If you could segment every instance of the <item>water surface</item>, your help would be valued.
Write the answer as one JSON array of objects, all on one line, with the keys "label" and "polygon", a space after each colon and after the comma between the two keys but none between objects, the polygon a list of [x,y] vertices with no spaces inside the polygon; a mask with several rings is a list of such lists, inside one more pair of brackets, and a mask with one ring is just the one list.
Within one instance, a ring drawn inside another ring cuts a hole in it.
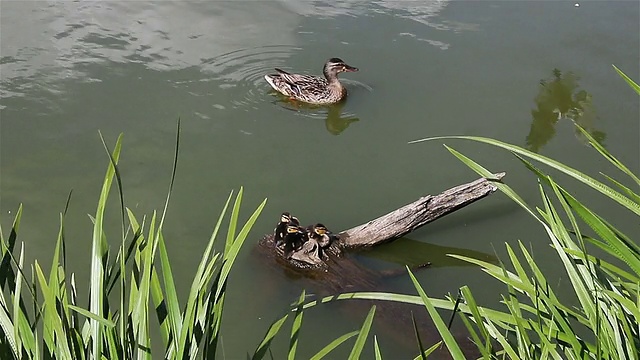
[{"label": "water surface", "polygon": [[[411,145],[407,141],[439,135],[474,135],[494,137],[554,157],[596,176],[600,170],[615,174],[575,132],[571,119],[585,127],[638,174],[639,99],[611,69],[613,63],[638,80],[640,5],[636,2],[519,2],[273,1],[231,2],[31,2],[3,1],[0,6],[1,212],[5,232],[19,203],[25,204],[21,235],[29,256],[47,264],[56,237],[59,217],[71,188],[74,192],[65,223],[72,270],[84,275],[88,269],[91,225],[86,213],[93,213],[108,160],[97,135],[100,130],[110,145],[124,132],[121,162],[127,205],[140,216],[161,208],[170,175],[177,118],[183,122],[178,175],[164,231],[183,293],[229,191],[245,186],[244,218],[265,196],[270,200],[233,272],[225,318],[224,357],[241,358],[257,344],[268,327],[300,293],[301,281],[267,270],[250,249],[263,233],[270,232],[281,211],[292,211],[305,223],[320,221],[337,231],[359,224],[423,196],[476,178],[441,146],[444,142],[493,170],[509,172],[506,179],[530,201],[536,202],[535,181],[512,156],[479,144],[443,140]],[[523,241],[552,275],[561,269],[540,228],[504,196],[495,195],[409,235],[410,239],[362,259],[370,266],[387,268],[422,260],[434,262],[434,267],[418,274],[428,294],[440,297],[468,283],[482,302],[496,300],[498,287],[476,269],[447,260],[442,254],[454,250],[504,255],[504,242]],[[294,107],[275,95],[261,77],[274,67],[319,74],[324,61],[332,56],[341,58],[361,71],[342,75],[350,95],[344,104],[327,108]],[[301,355],[312,354],[339,334],[358,328],[365,315],[348,317],[340,305],[329,305],[310,311],[302,337]],[[610,203],[580,186],[576,194],[597,210],[609,212],[629,232],[640,230],[630,215],[609,209]],[[407,357],[415,352],[381,336],[384,353]],[[414,293],[405,277],[387,283],[394,290]],[[110,210],[111,238],[117,240],[117,206]],[[274,344],[281,352],[287,343]]]}]

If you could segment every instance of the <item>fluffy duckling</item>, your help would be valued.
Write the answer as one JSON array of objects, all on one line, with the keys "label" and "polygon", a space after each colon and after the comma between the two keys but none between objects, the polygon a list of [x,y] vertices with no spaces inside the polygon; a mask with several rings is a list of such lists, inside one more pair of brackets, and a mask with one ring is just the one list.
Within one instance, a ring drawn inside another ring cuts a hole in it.
[{"label": "fluffy duckling", "polygon": [[330,233],[328,229],[321,223],[316,224],[308,227],[307,231],[309,239],[315,240],[322,249],[330,245],[331,241]]},{"label": "fluffy duckling", "polygon": [[299,226],[299,222],[297,218],[293,216],[288,212],[283,212],[280,220],[276,226],[274,230],[274,240],[276,246],[281,246],[284,244],[284,240],[287,233],[287,227],[290,223],[296,226]]},{"label": "fluffy duckling", "polygon": [[286,229],[286,234],[284,237],[284,256],[288,259],[292,256],[293,252],[299,250],[302,246],[308,239],[306,231],[297,225],[289,224]]}]

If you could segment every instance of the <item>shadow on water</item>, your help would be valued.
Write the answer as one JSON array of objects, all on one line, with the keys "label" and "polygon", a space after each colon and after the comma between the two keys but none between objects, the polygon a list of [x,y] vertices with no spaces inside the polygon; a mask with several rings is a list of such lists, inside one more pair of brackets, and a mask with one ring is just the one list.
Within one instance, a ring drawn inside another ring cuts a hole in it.
[{"label": "shadow on water", "polygon": [[355,114],[343,111],[346,100],[340,102],[340,103],[324,106],[308,104],[289,99],[289,98],[274,91],[270,94],[276,94],[279,98],[273,102],[285,109],[306,117],[325,120],[326,130],[333,135],[338,135],[348,128],[352,123],[361,120]]},{"label": "shadow on water", "polygon": [[[534,100],[536,104],[536,109],[532,110],[532,124],[526,139],[527,148],[532,151],[537,152],[555,136],[555,126],[562,118],[574,121],[594,137],[601,144],[607,135],[603,132],[596,129],[593,124],[596,118],[596,114],[592,102],[592,96],[589,92],[579,89],[579,77],[571,72],[562,73],[560,69],[554,69],[552,77],[541,80],[538,94]],[[587,143],[577,128],[576,137]]]},{"label": "shadow on water", "polygon": [[361,254],[367,257],[373,258],[396,264],[412,266],[417,266],[427,262],[431,263],[430,267],[476,266],[470,263],[447,256],[447,254],[456,254],[493,263],[497,263],[497,258],[491,254],[464,248],[453,247],[436,245],[414,240],[407,238],[401,238],[391,243],[380,246]]}]

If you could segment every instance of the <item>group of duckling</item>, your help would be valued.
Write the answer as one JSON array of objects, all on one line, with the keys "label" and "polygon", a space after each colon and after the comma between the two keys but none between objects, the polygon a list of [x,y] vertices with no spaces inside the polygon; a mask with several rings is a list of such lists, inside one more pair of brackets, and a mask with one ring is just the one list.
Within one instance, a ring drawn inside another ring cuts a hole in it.
[{"label": "group of duckling", "polygon": [[290,259],[294,252],[301,250],[307,243],[312,242],[318,245],[319,249],[327,248],[332,243],[332,234],[323,224],[319,223],[305,227],[300,226],[299,220],[287,212],[283,212],[280,219],[274,231],[274,238],[275,246],[283,249],[285,258]]}]

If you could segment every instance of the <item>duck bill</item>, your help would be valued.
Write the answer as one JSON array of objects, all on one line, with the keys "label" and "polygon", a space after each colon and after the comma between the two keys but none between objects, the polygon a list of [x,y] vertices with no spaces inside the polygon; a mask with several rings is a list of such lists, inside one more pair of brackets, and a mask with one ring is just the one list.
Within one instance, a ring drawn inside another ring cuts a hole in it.
[{"label": "duck bill", "polygon": [[359,69],[355,67],[353,67],[349,65],[345,64],[344,67],[344,71],[347,72],[355,72],[359,71]]}]

